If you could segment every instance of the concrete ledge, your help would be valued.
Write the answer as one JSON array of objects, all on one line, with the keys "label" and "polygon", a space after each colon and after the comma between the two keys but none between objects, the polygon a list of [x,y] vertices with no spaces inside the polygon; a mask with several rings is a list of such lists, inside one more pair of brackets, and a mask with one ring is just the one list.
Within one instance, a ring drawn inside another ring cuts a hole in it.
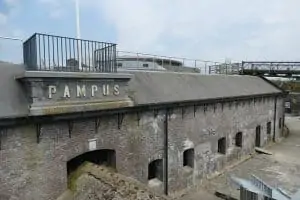
[{"label": "concrete ledge", "polygon": [[51,71],[25,71],[22,75],[16,76],[15,79],[34,78],[65,78],[84,79],[130,79],[134,76],[133,74],[117,73],[104,73],[84,72],[69,72]]},{"label": "concrete ledge", "polygon": [[71,103],[71,102],[65,105],[55,105],[57,104],[52,105],[39,107],[40,106],[34,106],[30,108],[30,115],[33,116],[49,115],[62,114],[78,112],[93,111],[101,110],[106,109],[110,109],[126,107],[130,107],[134,106],[134,104],[129,98],[127,99],[108,101],[102,101],[94,102],[96,101],[90,102],[83,102],[80,104],[77,102]]}]

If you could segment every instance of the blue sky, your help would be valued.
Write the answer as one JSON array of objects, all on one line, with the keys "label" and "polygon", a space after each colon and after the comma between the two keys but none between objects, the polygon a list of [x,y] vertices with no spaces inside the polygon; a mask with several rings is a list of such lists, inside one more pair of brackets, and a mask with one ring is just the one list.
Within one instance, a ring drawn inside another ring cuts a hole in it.
[{"label": "blue sky", "polygon": [[[221,61],[226,58],[234,61],[247,60],[299,60],[300,42],[298,38],[300,34],[300,14],[299,10],[300,0],[220,0],[97,0],[80,0],[81,22],[81,37],[87,39],[117,43],[120,50],[144,52],[155,54]],[[7,36],[25,39],[36,32],[75,37],[76,32],[75,21],[75,7],[74,0],[0,0],[0,36]],[[17,62],[22,60],[22,54],[21,43],[17,41],[5,41],[0,39],[0,60],[5,60]]]}]

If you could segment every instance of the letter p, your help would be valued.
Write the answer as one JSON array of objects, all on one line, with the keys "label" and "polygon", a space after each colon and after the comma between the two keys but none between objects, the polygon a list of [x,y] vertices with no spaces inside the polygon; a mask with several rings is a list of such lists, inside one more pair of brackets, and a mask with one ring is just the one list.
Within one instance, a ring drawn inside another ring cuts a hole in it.
[{"label": "letter p", "polygon": [[49,86],[48,87],[48,98],[51,99],[52,98],[52,94],[55,94],[56,92],[56,86],[51,85]]}]

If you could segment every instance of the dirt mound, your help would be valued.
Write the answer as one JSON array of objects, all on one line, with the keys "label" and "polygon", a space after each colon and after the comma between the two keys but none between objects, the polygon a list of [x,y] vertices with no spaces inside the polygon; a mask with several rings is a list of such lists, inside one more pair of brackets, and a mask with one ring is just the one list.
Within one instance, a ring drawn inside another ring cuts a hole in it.
[{"label": "dirt mound", "polygon": [[71,190],[64,198],[59,198],[62,200],[76,199],[77,200],[149,200],[167,200],[167,197],[156,194],[148,189],[147,187],[135,180],[116,173],[114,170],[103,166],[99,166],[91,163],[85,163],[71,175],[69,183]]}]

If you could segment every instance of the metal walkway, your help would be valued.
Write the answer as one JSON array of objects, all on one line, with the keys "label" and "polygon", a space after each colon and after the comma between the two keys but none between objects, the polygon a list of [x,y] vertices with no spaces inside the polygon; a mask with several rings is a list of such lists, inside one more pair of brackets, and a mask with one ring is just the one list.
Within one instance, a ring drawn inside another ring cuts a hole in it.
[{"label": "metal walkway", "polygon": [[266,61],[242,61],[240,72],[241,75],[261,75],[271,77],[290,77],[299,76],[300,74],[300,62],[288,62],[282,61],[278,62]]}]

